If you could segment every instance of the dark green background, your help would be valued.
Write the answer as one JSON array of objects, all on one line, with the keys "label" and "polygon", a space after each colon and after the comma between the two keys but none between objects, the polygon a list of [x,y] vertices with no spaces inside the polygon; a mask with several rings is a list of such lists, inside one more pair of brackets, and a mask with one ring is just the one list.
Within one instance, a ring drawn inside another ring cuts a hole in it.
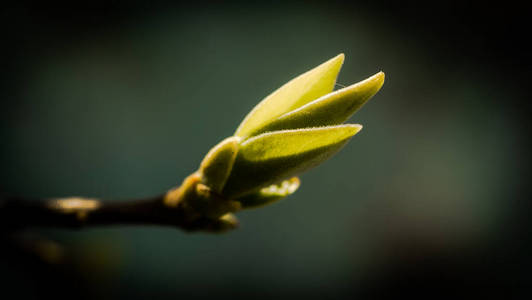
[{"label": "dark green background", "polygon": [[3,289],[19,291],[22,298],[40,297],[48,292],[58,296],[76,291],[74,298],[114,299],[246,297],[250,298],[323,297],[344,298],[353,296],[434,294],[500,290],[511,291],[528,287],[525,233],[524,201],[528,200],[527,174],[528,152],[526,141],[528,110],[526,50],[521,37],[524,12],[508,4],[509,10],[466,2],[371,4],[310,2],[285,4],[213,3],[167,5],[140,1],[132,4],[113,2],[105,7],[15,4],[2,11],[7,36],[4,59],[0,139],[1,186],[4,194],[37,197],[80,195],[115,199],[144,197],[166,191],[196,169],[205,153],[220,140],[231,135],[248,111],[264,97],[291,78],[342,52],[347,56],[338,83],[347,86],[382,70],[387,74],[383,89],[349,121],[365,127],[336,157],[303,175],[301,189],[288,199],[264,208],[238,213],[242,228],[223,235],[187,234],[175,229],[150,227],[89,229],[81,231],[41,230],[16,236],[16,240],[47,238],[61,246],[63,257],[58,264],[33,263],[15,250],[4,255],[0,269]]}]

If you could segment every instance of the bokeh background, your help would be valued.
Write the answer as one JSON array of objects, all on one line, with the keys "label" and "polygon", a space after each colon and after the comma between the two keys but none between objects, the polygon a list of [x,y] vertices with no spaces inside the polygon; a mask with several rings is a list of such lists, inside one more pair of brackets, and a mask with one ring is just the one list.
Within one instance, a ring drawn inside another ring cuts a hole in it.
[{"label": "bokeh background", "polygon": [[451,295],[530,295],[529,196],[529,83],[528,12],[511,1],[495,6],[479,1],[413,1],[362,3],[338,1],[276,2],[267,3],[221,2],[170,3],[158,1],[65,3],[18,1],[2,7],[3,48],[0,123],[0,187],[3,194],[33,197],[81,195],[114,199],[139,198],[158,194],[181,182],[184,177],[195,170],[209,148],[233,133],[244,116],[256,103],[285,82],[343,51],[347,58],[337,83],[349,85],[382,70],[388,75],[383,89],[350,120],[365,127],[341,152],[326,163],[303,175],[301,189],[288,199],[265,208],[238,213],[242,228],[223,235],[188,234],[172,228],[148,227],[95,228],[80,231],[41,229],[3,235],[0,262],[0,292],[12,299],[39,299],[49,296],[83,299],[158,299],[221,298],[286,299],[297,298],[370,299],[405,296],[429,298]]}]

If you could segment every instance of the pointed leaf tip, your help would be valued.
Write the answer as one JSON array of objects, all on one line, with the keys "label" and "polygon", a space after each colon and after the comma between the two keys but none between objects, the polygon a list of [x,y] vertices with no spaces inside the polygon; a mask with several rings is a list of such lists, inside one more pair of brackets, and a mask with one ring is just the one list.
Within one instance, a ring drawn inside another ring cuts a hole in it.
[{"label": "pointed leaf tip", "polygon": [[340,142],[353,136],[363,127],[358,124],[343,124],[345,125],[323,127],[307,128],[267,132],[244,141],[241,145],[241,156],[245,157],[250,160],[256,161],[269,159],[283,157],[306,152]]},{"label": "pointed leaf tip", "polygon": [[328,94],[283,115],[269,123],[264,128],[265,131],[271,131],[302,128],[335,125],[343,123],[348,119],[379,91],[383,84],[384,80],[384,73],[380,72],[370,77],[353,85]]},{"label": "pointed leaf tip", "polygon": [[244,138],[257,135],[264,132],[263,127],[276,118],[322,96],[332,91],[336,82],[336,79],[344,60],[344,55],[340,54],[335,57],[325,62],[311,70],[293,79],[262,100],[245,118],[237,129],[235,135]]}]

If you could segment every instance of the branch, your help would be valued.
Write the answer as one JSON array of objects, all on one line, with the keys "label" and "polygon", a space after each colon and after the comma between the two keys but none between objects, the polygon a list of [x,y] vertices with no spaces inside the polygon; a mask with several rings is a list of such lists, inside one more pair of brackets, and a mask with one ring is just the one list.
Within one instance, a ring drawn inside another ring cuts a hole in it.
[{"label": "branch", "polygon": [[31,199],[15,197],[0,199],[0,224],[2,229],[11,230],[23,229],[29,227],[54,227],[74,229],[78,229],[87,227],[117,225],[152,225],[177,227],[187,231],[199,231],[220,232],[234,228],[238,225],[236,219],[230,215],[217,219],[208,218],[190,214],[182,205],[172,206],[166,204],[165,198],[172,190],[167,194],[145,199],[107,203],[98,199],[75,197],[51,199]]}]

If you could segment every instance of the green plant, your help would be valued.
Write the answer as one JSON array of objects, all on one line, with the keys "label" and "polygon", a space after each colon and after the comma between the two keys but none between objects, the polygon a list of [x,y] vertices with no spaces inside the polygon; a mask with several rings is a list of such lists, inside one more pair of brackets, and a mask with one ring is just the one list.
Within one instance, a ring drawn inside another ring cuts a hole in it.
[{"label": "green plant", "polygon": [[[247,115],[233,135],[223,140],[208,152],[197,171],[186,178],[181,185],[160,196],[135,203],[105,204],[95,199],[76,198],[54,199],[21,208],[15,200],[7,201],[2,210],[21,215],[33,209],[33,219],[26,219],[28,225],[48,225],[59,226],[70,223],[77,225],[102,225],[118,223],[146,223],[178,226],[188,230],[222,231],[236,227],[236,218],[231,214],[239,210],[270,204],[295,192],[301,184],[297,175],[325,161],[341,149],[363,126],[355,124],[342,124],[378,92],[384,81],[384,73],[380,72],[360,82],[333,92],[337,76],[343,63],[344,55],[340,54],[315,68],[293,79],[265,98]],[[13,217],[5,216],[15,224]]]}]

